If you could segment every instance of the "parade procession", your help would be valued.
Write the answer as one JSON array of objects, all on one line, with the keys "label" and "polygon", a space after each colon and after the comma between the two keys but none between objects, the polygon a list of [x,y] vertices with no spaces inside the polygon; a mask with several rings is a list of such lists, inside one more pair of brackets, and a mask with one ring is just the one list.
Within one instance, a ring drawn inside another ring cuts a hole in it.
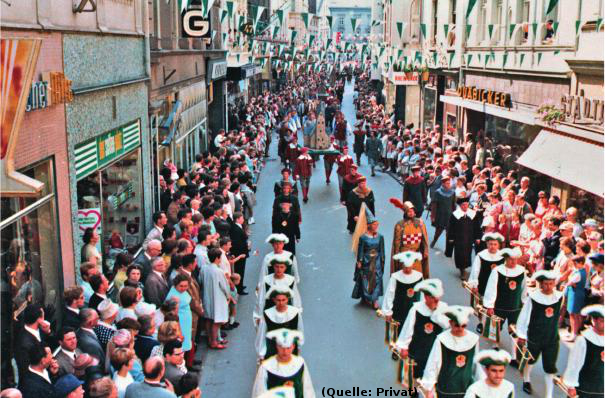
[{"label": "parade procession", "polygon": [[596,0],[189,0],[0,0],[1,182],[0,398],[304,398],[327,397],[520,398],[605,398],[604,213],[605,183],[604,3]]}]

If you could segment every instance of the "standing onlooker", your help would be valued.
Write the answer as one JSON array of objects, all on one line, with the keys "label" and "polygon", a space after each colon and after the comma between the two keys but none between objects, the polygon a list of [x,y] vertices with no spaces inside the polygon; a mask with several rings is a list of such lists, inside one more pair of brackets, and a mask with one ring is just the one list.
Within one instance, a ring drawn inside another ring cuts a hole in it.
[{"label": "standing onlooker", "polygon": [[133,366],[135,359],[135,354],[133,350],[126,348],[116,348],[111,354],[110,358],[112,366],[115,370],[112,378],[117,389],[119,398],[124,398],[127,387],[134,382],[133,376],[129,373]]},{"label": "standing onlooker", "polygon": [[189,278],[185,275],[180,273],[173,279],[173,285],[165,298],[169,299],[174,297],[178,298],[179,304],[179,322],[183,336],[183,351],[188,351],[193,350],[193,353],[188,353],[187,356],[188,362],[187,367],[193,367],[194,353],[195,353],[192,341],[192,320],[191,297],[187,291],[189,288]]},{"label": "standing onlooker", "polygon": [[82,238],[84,245],[81,250],[81,263],[88,262],[94,264],[101,273],[102,271],[102,256],[97,249],[96,245],[99,241],[100,237],[94,228],[85,228],[84,234]]},{"label": "standing onlooker", "polygon": [[158,308],[161,306],[165,299],[169,289],[168,282],[165,275],[166,269],[166,265],[164,261],[161,257],[155,257],[151,259],[152,272],[150,272],[144,284],[144,297],[147,302],[153,304]]}]

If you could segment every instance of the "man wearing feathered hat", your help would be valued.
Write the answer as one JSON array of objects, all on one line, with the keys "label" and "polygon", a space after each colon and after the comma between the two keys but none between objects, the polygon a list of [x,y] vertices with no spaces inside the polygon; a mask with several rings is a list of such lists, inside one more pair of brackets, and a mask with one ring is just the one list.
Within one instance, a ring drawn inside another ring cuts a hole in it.
[{"label": "man wearing feathered hat", "polygon": [[257,372],[253,388],[252,398],[256,398],[268,390],[281,386],[293,386],[295,390],[295,394],[296,398],[315,398],[315,393],[309,371],[303,358],[293,354],[296,342],[302,340],[303,336],[301,332],[287,329],[278,329],[267,333],[267,338],[275,340],[277,349],[277,354],[262,362]]},{"label": "man wearing feathered hat", "polygon": [[444,313],[448,305],[440,300],[444,293],[442,283],[439,279],[426,279],[416,284],[413,289],[414,293],[420,293],[422,296],[421,300],[413,304],[404,322],[399,336],[396,343],[396,347],[399,351],[402,358],[409,357],[415,361],[414,372],[414,377],[418,378],[422,378],[429,355],[431,349],[438,335],[444,330],[449,327],[449,322]]},{"label": "man wearing feathered hat", "polygon": [[277,234],[273,233],[268,236],[265,242],[272,246],[273,250],[265,255],[261,266],[260,275],[260,279],[273,272],[271,266],[271,262],[276,255],[285,256],[291,263],[290,270],[286,272],[294,277],[297,284],[300,280],[296,256],[284,249],[289,240],[287,236],[283,234]]},{"label": "man wearing feathered hat", "polygon": [[568,389],[568,394],[571,398],[578,396],[582,398],[597,397],[603,397],[604,389],[604,321],[605,309],[602,304],[593,304],[583,308],[581,314],[590,319],[590,326],[583,331],[581,335],[577,337],[574,344],[571,348],[568,358],[567,368],[563,377],[563,382]]},{"label": "man wearing feathered hat", "polygon": [[[302,314],[302,309],[289,304],[292,300],[293,292],[289,287],[276,286],[272,286],[270,290],[266,293],[265,297],[273,302],[274,306],[264,310],[263,315],[259,320],[255,342],[256,351],[260,359],[267,358],[276,354],[275,342],[266,338],[267,333],[277,329],[284,328],[303,332]],[[295,350],[295,354],[299,353]]]},{"label": "man wearing feathered hat", "polygon": [[485,233],[481,239],[486,242],[487,248],[477,253],[473,261],[469,278],[468,283],[473,289],[477,293],[482,297],[484,296],[488,279],[493,269],[505,262],[501,255],[500,250],[501,246],[504,241],[504,237],[498,233]]},{"label": "man wearing feathered hat", "polygon": [[470,386],[463,398],[481,398],[485,397],[494,398],[513,398],[515,394],[514,384],[504,379],[506,373],[506,369],[511,360],[510,354],[503,350],[491,349],[480,351],[475,359],[476,363],[482,366],[486,375],[485,379],[477,381]]},{"label": "man wearing feathered hat", "polygon": [[534,275],[534,280],[538,282],[539,288],[529,294],[528,298],[523,306],[517,322],[517,331],[519,346],[527,342],[527,348],[533,358],[524,369],[523,376],[523,391],[532,394],[531,377],[531,369],[542,354],[542,364],[545,375],[545,391],[543,397],[552,398],[554,386],[554,376],[557,372],[556,364],[559,350],[559,336],[558,323],[563,294],[554,288],[558,274],[550,270],[539,270]]},{"label": "man wearing feathered hat", "polygon": [[403,218],[395,225],[393,235],[391,258],[391,274],[402,268],[401,264],[393,257],[398,253],[410,251],[419,253],[422,257],[414,263],[413,269],[422,273],[424,278],[429,278],[429,253],[428,236],[425,225],[422,219],[416,217],[414,205],[410,202],[403,203],[394,197],[388,200],[395,206],[403,211]]},{"label": "man wearing feathered hat", "polygon": [[420,385],[430,394],[426,398],[433,398],[436,391],[438,398],[454,398],[464,394],[474,380],[480,377],[475,377],[476,369],[474,365],[474,360],[479,349],[479,335],[465,329],[474,310],[470,307],[454,305],[446,308],[444,315],[449,318],[450,329],[443,332],[437,336],[429,355],[423,377],[420,381]]}]

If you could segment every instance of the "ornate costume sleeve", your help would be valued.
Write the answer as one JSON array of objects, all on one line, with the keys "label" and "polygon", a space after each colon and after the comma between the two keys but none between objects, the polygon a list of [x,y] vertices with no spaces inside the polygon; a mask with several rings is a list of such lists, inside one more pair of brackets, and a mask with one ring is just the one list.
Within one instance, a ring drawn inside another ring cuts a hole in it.
[{"label": "ornate costume sleeve", "polygon": [[527,340],[527,330],[529,325],[531,310],[532,312],[532,300],[528,299],[524,304],[521,311],[516,325],[516,329],[518,337]]},{"label": "ornate costume sleeve", "polygon": [[581,370],[584,365],[586,350],[586,342],[584,336],[578,336],[575,343],[570,350],[567,367],[564,374],[563,379],[566,386],[575,388],[579,386],[579,375]]},{"label": "ornate costume sleeve", "polygon": [[396,281],[392,274],[388,282],[388,286],[383,300],[382,307],[382,311],[385,316],[392,316],[393,301],[394,301],[396,286]]},{"label": "ornate costume sleeve", "polygon": [[499,274],[497,270],[493,269],[490,274],[487,283],[483,300],[483,306],[486,308],[493,308],[497,297],[497,289]]},{"label": "ornate costume sleeve", "polygon": [[434,343],[429,355],[425,369],[423,377],[420,381],[420,384],[428,391],[433,390],[437,380],[440,370],[442,364],[441,361],[442,357],[441,346],[441,341],[437,338]]},{"label": "ornate costume sleeve", "polygon": [[401,332],[397,340],[396,344],[397,348],[401,349],[405,349],[407,350],[410,343],[412,339],[416,317],[416,311],[415,307],[412,307],[408,314],[402,327]]},{"label": "ornate costume sleeve", "polygon": [[478,282],[479,274],[481,266],[481,263],[479,255],[476,255],[473,261],[469,278],[468,279],[468,284],[471,286],[476,288],[478,286]]}]

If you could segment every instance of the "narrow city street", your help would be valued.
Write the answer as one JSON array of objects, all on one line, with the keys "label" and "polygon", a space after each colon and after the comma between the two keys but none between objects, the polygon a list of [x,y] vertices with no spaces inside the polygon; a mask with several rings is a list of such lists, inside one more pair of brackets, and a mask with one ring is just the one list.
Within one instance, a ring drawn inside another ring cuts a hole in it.
[{"label": "narrow city street", "polygon": [[[346,208],[339,203],[337,178],[334,168],[331,185],[326,185],[323,162],[320,158],[311,183],[309,202],[303,205],[302,239],[296,247],[301,279],[299,288],[302,296],[305,340],[302,352],[311,373],[315,389],[319,392],[324,387],[343,389],[357,387],[369,389],[396,387],[396,362],[392,361],[384,342],[384,323],[371,308],[351,299],[354,256],[351,250],[351,238],[346,229]],[[257,193],[258,202],[255,211],[256,224],[252,226],[253,250],[258,249],[260,254],[247,260],[246,283],[251,294],[240,298],[238,310],[239,329],[229,332],[229,348],[225,350],[204,352],[201,385],[205,397],[249,397],[255,375],[256,359],[254,348],[255,331],[252,319],[255,297],[252,292],[258,281],[260,261],[271,248],[263,241],[271,232],[270,216],[273,199],[273,183],[280,178],[281,164],[276,156],[275,139],[267,164],[261,175]],[[379,232],[385,236],[386,252],[390,255],[393,226],[401,217],[401,212],[388,202],[389,197],[401,197],[402,186],[388,174],[378,173],[376,177],[368,177],[368,186],[373,189],[376,200],[377,217],[380,223]],[[445,257],[442,252],[445,242],[443,236],[430,254],[431,276],[442,279],[445,289],[444,301],[450,304],[468,305],[468,294],[462,287],[452,260]],[[352,103],[353,82],[346,85],[342,109],[351,125],[355,119],[355,110]],[[534,367],[532,381],[535,396],[539,396],[544,387],[541,362]],[[522,392],[519,372],[509,367],[507,371],[507,379],[515,383],[518,397],[529,397]],[[567,360],[568,348],[562,346],[558,361],[559,374],[563,372]],[[367,176],[371,175],[364,155],[359,172]],[[388,260],[384,280],[385,289],[388,282]],[[433,230],[426,218],[429,237],[433,236]],[[556,388],[555,397],[564,397],[562,391]],[[503,340],[509,345],[508,333],[503,333]],[[474,330],[476,318],[469,329]],[[482,341],[483,349],[489,345]]]}]

